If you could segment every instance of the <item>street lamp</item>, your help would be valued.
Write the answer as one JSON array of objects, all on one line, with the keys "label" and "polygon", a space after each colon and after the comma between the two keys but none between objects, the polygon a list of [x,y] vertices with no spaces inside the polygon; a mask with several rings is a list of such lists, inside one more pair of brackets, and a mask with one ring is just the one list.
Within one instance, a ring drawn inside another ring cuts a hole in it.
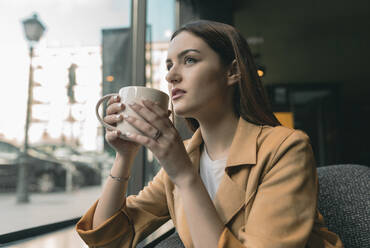
[{"label": "street lamp", "polygon": [[28,91],[27,110],[26,115],[25,132],[23,150],[20,158],[18,178],[17,185],[17,203],[25,203],[29,202],[28,191],[28,185],[27,181],[28,177],[27,173],[28,149],[28,136],[29,126],[31,119],[32,94],[32,90],[34,85],[33,78],[33,70],[32,61],[34,54],[34,47],[38,42],[42,36],[46,28],[44,26],[39,20],[37,14],[34,14],[33,16],[22,21],[25,35],[29,45],[29,51],[30,61],[29,72]]}]

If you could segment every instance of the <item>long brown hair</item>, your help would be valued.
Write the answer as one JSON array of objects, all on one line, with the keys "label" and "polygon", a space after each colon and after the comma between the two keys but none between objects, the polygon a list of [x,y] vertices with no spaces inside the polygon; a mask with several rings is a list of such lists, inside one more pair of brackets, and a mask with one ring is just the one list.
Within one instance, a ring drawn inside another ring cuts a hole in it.
[{"label": "long brown hair", "polygon": [[[233,105],[235,114],[252,123],[259,125],[267,125],[274,126],[281,125],[273,113],[270,106],[265,90],[257,73],[257,69],[252,56],[250,49],[245,38],[232,26],[222,23],[205,20],[198,20],[198,21],[187,23],[172,34],[171,41],[180,33],[184,31],[190,32],[205,41],[219,56],[224,66],[229,66],[235,58],[240,75],[240,80],[234,88]],[[199,127],[198,121],[193,118],[186,118],[187,124],[193,132]]]}]

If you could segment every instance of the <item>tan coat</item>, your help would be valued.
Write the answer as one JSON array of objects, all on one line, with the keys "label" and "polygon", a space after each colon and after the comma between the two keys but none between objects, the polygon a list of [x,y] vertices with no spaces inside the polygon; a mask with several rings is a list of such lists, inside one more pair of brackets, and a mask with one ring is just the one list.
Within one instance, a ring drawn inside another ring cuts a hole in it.
[{"label": "tan coat", "polygon": [[[317,196],[318,188],[316,167],[309,139],[303,132],[283,127],[258,126],[250,123],[240,118],[236,133],[230,149],[225,172],[214,200],[214,204],[221,219],[226,224],[218,243],[218,247],[277,248],[320,247],[343,247],[339,237],[324,227],[323,219],[317,209]],[[120,239],[118,246],[124,248],[133,247],[158,227],[171,218],[186,248],[194,248],[186,220],[180,193],[162,168],[152,181],[136,196],[129,196],[125,207],[119,211],[95,230],[91,230],[93,217],[97,201],[81,219],[76,226],[77,232],[91,248],[107,244],[113,240]],[[185,141],[187,151],[195,167],[199,169],[200,147],[203,142],[199,128],[190,140]]]}]

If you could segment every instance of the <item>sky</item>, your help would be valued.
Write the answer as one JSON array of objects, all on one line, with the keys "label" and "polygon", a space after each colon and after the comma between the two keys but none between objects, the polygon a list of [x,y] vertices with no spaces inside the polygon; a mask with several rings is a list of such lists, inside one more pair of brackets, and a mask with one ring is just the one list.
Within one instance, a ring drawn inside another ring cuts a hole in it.
[{"label": "sky", "polygon": [[[19,142],[23,139],[25,122],[28,78],[29,66],[28,45],[23,33],[22,20],[29,17],[34,13],[38,14],[39,18],[47,28],[46,32],[38,44],[38,48],[73,47],[100,46],[101,42],[101,29],[126,27],[130,25],[131,0],[0,0],[0,48],[0,134],[9,139],[15,139]],[[168,41],[168,36],[174,29],[175,21],[174,0],[148,0],[147,17],[147,22],[152,25],[152,41]]]}]

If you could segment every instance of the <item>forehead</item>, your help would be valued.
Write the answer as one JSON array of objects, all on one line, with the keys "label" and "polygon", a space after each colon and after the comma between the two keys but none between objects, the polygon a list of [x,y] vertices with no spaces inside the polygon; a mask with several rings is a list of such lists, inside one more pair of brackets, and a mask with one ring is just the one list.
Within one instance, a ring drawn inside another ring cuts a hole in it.
[{"label": "forehead", "polygon": [[186,31],[182,31],[170,42],[168,50],[168,58],[176,57],[177,54],[187,49],[196,49],[200,51],[202,53],[206,53],[210,51],[211,49],[207,44],[207,43],[200,38],[195,35],[191,33]]}]

